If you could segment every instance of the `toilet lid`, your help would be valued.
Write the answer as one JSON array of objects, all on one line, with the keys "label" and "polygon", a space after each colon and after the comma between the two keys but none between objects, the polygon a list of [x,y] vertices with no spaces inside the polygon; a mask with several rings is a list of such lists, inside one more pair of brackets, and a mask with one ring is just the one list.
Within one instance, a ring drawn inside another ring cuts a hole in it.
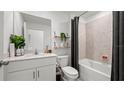
[{"label": "toilet lid", "polygon": [[64,67],[62,68],[63,72],[68,74],[72,76],[78,75],[78,71],[72,67],[68,66],[66,67]]}]

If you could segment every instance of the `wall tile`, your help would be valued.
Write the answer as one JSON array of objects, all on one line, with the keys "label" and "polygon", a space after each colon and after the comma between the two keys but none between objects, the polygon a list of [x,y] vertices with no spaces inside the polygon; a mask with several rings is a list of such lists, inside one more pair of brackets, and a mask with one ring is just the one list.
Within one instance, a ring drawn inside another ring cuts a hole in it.
[{"label": "wall tile", "polygon": [[101,60],[101,56],[104,55],[108,55],[109,59],[108,62],[111,62],[112,56],[112,15],[110,14],[105,16],[104,16],[93,21],[86,24],[86,38],[87,36],[86,41],[86,56],[87,58],[102,62],[104,60]]}]

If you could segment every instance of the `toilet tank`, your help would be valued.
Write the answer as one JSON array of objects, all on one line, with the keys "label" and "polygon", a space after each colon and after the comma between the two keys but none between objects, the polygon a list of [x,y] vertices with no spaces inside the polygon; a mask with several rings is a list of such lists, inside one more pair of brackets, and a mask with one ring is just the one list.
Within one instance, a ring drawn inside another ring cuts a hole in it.
[{"label": "toilet tank", "polygon": [[68,56],[67,55],[65,56],[58,56],[57,62],[60,66],[61,67],[69,66],[68,65]]}]

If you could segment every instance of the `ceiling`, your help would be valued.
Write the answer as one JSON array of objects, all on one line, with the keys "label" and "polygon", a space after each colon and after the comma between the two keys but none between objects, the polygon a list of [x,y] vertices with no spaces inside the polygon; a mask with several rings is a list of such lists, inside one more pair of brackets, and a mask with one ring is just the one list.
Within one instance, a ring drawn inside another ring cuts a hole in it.
[{"label": "ceiling", "polygon": [[[80,16],[82,13],[87,12],[85,11],[50,11],[48,12],[59,14],[57,15],[63,14],[76,16]],[[101,11],[87,11],[88,12],[80,17],[83,17],[85,19],[86,17],[86,19],[90,17],[95,15]]]},{"label": "ceiling", "polygon": [[[99,13],[101,12],[99,11],[87,11],[87,12],[87,13],[84,14],[85,15],[80,15],[83,14],[85,12],[86,12],[86,11],[44,11],[44,12],[48,12],[57,15],[55,16],[61,15],[74,16],[81,16],[79,17],[84,19],[84,21],[86,21],[90,19],[94,16],[98,14]],[[33,16],[28,14],[22,13],[23,17],[26,22],[34,22],[41,23],[47,25],[51,25],[51,20],[40,17]]]},{"label": "ceiling", "polygon": [[87,13],[81,16],[82,17],[85,19],[89,19],[88,18],[95,15],[99,13],[101,11],[88,11]]}]

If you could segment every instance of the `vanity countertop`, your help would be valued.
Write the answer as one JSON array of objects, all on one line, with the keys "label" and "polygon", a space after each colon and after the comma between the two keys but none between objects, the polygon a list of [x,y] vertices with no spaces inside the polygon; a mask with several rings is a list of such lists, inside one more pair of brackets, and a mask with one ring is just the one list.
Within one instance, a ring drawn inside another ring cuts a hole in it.
[{"label": "vanity countertop", "polygon": [[36,55],[32,54],[26,54],[23,56],[12,57],[8,57],[2,60],[5,61],[10,61],[8,62],[14,61],[27,60],[32,59],[45,58],[53,57],[57,57],[57,55],[52,53],[51,54],[49,53],[44,53]]}]

